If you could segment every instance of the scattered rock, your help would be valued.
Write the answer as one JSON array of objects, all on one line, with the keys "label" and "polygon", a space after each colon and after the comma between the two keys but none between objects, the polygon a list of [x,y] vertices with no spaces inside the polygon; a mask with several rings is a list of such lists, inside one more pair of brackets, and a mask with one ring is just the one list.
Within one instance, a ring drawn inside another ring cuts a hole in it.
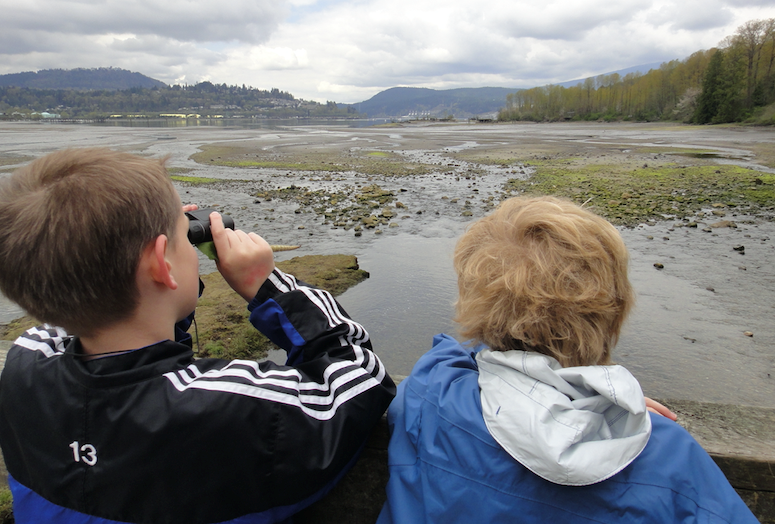
[{"label": "scattered rock", "polygon": [[664,269],[664,265],[661,263],[654,263],[653,266],[657,269],[659,270]]},{"label": "scattered rock", "polygon": [[744,245],[736,245],[738,246],[734,246],[733,249],[734,250],[742,253],[743,251],[744,253],[745,249]]},{"label": "scattered rock", "polygon": [[743,334],[748,337],[752,337],[754,336],[753,332],[749,331],[745,331]]},{"label": "scattered rock", "polygon": [[725,228],[723,227],[732,228],[737,228],[737,224],[735,222],[727,220],[723,220],[725,221],[721,221],[710,224],[709,225],[710,228]]},{"label": "scattered rock", "polygon": [[707,288],[706,286],[706,290],[713,292],[715,292],[715,289],[712,287],[708,286]]}]

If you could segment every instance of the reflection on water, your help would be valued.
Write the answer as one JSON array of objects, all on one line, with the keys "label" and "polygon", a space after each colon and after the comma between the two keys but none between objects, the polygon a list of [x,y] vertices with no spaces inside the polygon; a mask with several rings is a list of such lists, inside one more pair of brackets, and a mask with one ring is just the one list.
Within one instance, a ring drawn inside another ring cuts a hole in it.
[{"label": "reflection on water", "polygon": [[453,304],[456,297],[456,282],[452,266],[452,254],[456,238],[429,238],[413,235],[399,235],[379,241],[359,259],[360,267],[370,272],[370,278],[341,295],[338,300],[350,314],[368,329],[375,350],[392,373],[406,375],[420,355],[430,347],[432,336],[443,331],[454,335]]}]

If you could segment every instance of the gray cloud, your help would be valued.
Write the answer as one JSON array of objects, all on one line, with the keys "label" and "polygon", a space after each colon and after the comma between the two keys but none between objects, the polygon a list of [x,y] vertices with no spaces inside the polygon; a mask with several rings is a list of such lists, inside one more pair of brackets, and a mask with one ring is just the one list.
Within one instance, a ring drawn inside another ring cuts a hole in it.
[{"label": "gray cloud", "polygon": [[206,1],[168,0],[157,2],[149,0],[82,0],[63,0],[19,3],[14,0],[1,0],[0,5],[4,14],[0,27],[9,30],[41,30],[80,35],[115,33],[145,35],[154,34],[185,41],[201,42],[218,41],[240,41],[257,43],[267,40],[277,25],[288,13],[284,3],[270,0],[237,0],[225,2]]}]

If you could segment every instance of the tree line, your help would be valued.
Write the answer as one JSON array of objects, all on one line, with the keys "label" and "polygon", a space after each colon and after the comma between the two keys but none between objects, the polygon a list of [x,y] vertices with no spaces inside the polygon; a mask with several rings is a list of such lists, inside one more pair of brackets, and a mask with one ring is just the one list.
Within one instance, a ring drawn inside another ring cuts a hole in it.
[{"label": "tree line", "polygon": [[12,86],[0,87],[0,112],[5,119],[34,117],[43,112],[58,114],[61,118],[84,119],[107,118],[113,115],[125,115],[153,117],[168,113],[193,113],[205,116],[219,115],[224,117],[261,115],[279,117],[302,116],[354,116],[355,109],[338,106],[333,102],[323,104],[297,99],[291,94],[275,88],[264,90],[243,86],[216,84],[207,81],[192,85],[147,88],[137,87],[120,90],[106,90],[38,89]]},{"label": "tree line", "polygon": [[551,85],[524,90],[507,95],[507,104],[499,113],[499,120],[508,121],[519,120],[542,121],[571,120],[634,120],[640,121],[673,120],[703,124],[747,121],[775,124],[774,112],[765,108],[775,102],[775,17],[765,20],[751,20],[737,28],[735,34],[724,39],[717,48],[699,51],[685,59],[667,62],[645,74],[631,73],[623,77],[617,74],[601,75],[568,88]]}]

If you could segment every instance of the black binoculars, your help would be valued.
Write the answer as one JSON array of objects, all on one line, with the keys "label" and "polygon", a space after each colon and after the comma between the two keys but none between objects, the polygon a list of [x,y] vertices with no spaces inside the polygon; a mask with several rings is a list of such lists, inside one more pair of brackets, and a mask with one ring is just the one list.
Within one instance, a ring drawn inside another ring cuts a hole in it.
[{"label": "black binoculars", "polygon": [[[202,243],[209,242],[213,240],[209,215],[216,209],[200,209],[184,213],[189,220],[188,238],[191,243],[195,245]],[[225,228],[234,229],[234,221],[230,216],[221,214]]]}]

